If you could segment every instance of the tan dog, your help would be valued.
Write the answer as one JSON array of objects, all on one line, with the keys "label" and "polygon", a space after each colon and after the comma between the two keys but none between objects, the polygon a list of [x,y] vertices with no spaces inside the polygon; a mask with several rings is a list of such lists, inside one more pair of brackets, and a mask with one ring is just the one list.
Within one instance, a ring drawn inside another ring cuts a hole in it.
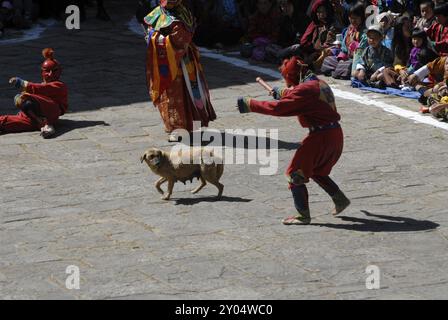
[{"label": "tan dog", "polygon": [[[154,184],[159,193],[165,195],[161,198],[164,200],[170,200],[175,182],[180,181],[184,183],[189,180],[191,181],[197,177],[202,183],[191,192],[195,194],[201,190],[208,182],[216,186],[219,189],[218,198],[222,196],[224,185],[219,182],[224,170],[224,166],[221,161],[216,161],[222,163],[217,163],[205,164],[202,160],[200,164],[194,164],[192,160],[195,157],[201,157],[196,159],[203,159],[201,158],[203,148],[190,148],[189,154],[185,154],[180,151],[177,153],[168,153],[158,149],[153,148],[146,151],[141,158],[141,162],[145,161],[153,173],[162,177]],[[161,188],[161,185],[168,180],[168,189],[166,195]],[[191,161],[180,161],[188,157]]]}]

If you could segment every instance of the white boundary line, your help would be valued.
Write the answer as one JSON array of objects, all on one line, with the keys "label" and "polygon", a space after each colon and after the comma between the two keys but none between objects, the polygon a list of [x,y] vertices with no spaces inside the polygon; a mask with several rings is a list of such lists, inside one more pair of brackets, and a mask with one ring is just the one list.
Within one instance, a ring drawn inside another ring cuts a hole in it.
[{"label": "white boundary line", "polygon": [[[448,131],[448,123],[442,122],[429,116],[425,116],[417,112],[408,110],[380,101],[375,100],[368,97],[362,96],[351,92],[345,91],[331,87],[336,97],[357,102],[364,105],[376,107],[381,109],[386,112],[414,121],[414,123],[421,123],[442,129]],[[281,75],[279,72],[263,67],[251,65],[246,61],[238,58],[228,57],[204,48],[200,48],[201,56],[221,61],[235,66],[241,68],[253,71],[270,76],[274,78],[281,79]],[[134,17],[128,24],[129,29],[143,37],[143,31]]]},{"label": "white boundary line", "polygon": [[57,22],[54,20],[40,20],[40,22],[34,25],[31,29],[27,30],[25,30],[23,35],[19,38],[7,39],[0,40],[0,45],[13,44],[24,42],[32,40],[38,39],[44,31],[55,24]]}]

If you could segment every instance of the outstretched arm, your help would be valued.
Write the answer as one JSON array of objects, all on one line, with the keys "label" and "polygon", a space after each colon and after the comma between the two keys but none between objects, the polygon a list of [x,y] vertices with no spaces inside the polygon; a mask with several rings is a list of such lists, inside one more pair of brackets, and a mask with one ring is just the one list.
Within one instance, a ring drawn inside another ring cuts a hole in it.
[{"label": "outstretched arm", "polygon": [[300,94],[300,92],[296,92],[296,94],[292,97],[288,95],[284,97],[277,101],[259,101],[246,97],[238,99],[238,106],[240,113],[246,113],[253,112],[268,115],[284,117],[295,116],[299,115],[307,108],[312,107],[312,101],[316,98],[312,95],[308,94]]}]

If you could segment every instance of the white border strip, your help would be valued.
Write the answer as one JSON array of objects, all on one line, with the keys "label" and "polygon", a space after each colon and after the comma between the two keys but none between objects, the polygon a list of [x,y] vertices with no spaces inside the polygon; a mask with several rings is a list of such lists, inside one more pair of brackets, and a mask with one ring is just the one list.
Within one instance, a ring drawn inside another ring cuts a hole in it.
[{"label": "white border strip", "polygon": [[[442,129],[448,131],[448,123],[442,122],[429,116],[425,116],[419,113],[388,104],[384,102],[371,99],[368,97],[362,96],[351,92],[345,91],[331,87],[336,97],[357,102],[363,105],[377,107],[389,113],[414,121],[414,123],[421,123]],[[241,68],[270,76],[274,78],[281,79],[281,74],[277,71],[272,70],[268,68],[251,65],[247,61],[237,58],[228,57],[204,48],[200,48],[201,56],[221,61],[235,66]],[[143,31],[134,17],[128,24],[130,30],[138,34],[143,36]]]}]

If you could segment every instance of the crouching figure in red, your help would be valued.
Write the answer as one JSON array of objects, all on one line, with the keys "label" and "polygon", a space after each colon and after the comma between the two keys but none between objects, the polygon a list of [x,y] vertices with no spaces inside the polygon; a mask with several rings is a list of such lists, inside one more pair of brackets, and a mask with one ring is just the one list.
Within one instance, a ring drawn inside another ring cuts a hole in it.
[{"label": "crouching figure in red", "polygon": [[14,97],[15,106],[21,111],[16,115],[0,115],[0,133],[14,133],[32,131],[41,131],[41,135],[45,138],[51,137],[55,132],[54,125],[57,121],[68,109],[67,88],[65,84],[59,80],[62,72],[62,68],[58,61],[54,59],[54,51],[47,47],[42,53],[45,59],[41,66],[42,83],[33,83],[22,79],[18,77],[13,77],[8,82],[23,92]]},{"label": "crouching figure in red", "polygon": [[286,225],[299,224],[309,224],[311,220],[306,183],[308,183],[310,178],[314,181],[329,194],[335,205],[333,213],[335,215],[341,212],[350,205],[350,201],[339,188],[337,184],[328,176],[340,157],[343,149],[343,133],[339,123],[340,117],[336,109],[334,94],[328,84],[316,77],[301,60],[294,57],[285,61],[280,69],[288,88],[284,89],[274,88],[270,93],[278,101],[258,101],[247,97],[238,99],[238,108],[241,113],[253,112],[280,117],[298,116],[298,120],[303,127],[309,129],[309,135],[304,139],[296,152],[287,169],[286,173],[298,215],[284,219],[282,223]]}]

